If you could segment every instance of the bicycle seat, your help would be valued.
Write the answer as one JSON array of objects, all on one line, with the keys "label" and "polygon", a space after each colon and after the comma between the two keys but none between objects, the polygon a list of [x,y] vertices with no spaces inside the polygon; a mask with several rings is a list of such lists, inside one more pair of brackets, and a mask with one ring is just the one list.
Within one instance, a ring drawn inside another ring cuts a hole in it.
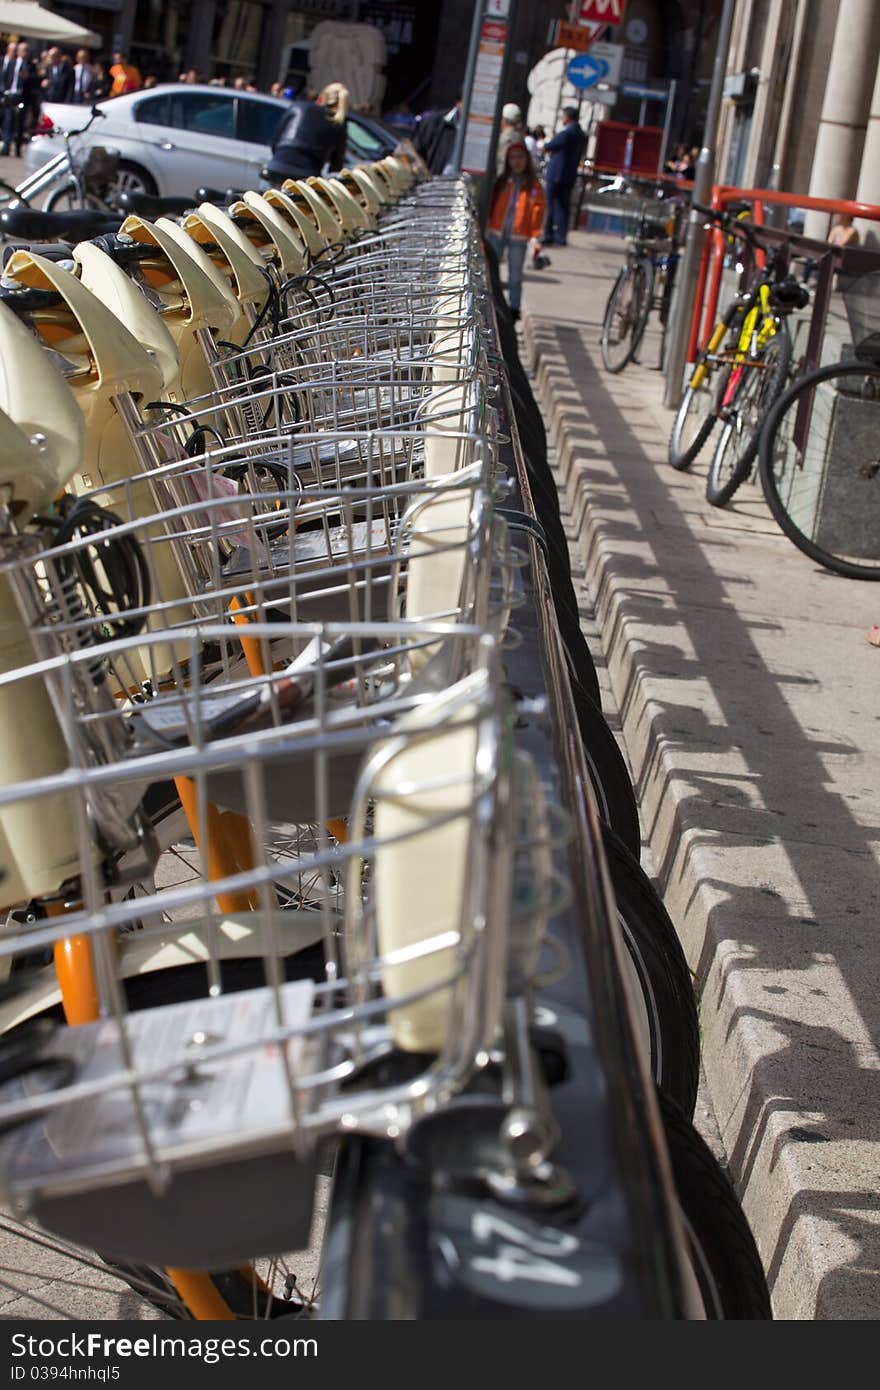
[{"label": "bicycle seat", "polygon": [[211,187],[200,187],[195,191],[194,201],[191,205],[207,202],[222,206],[228,205],[240,199],[243,195],[244,190],[228,188],[224,191]]},{"label": "bicycle seat", "polygon": [[155,247],[151,244],[142,243],[127,237],[121,237],[116,233],[106,233],[94,238],[89,239],[118,265],[124,268],[155,256]]},{"label": "bicycle seat", "polygon": [[125,215],[134,213],[151,218],[164,214],[174,215],[186,213],[194,206],[194,199],[180,196],[155,196],[140,192],[124,192],[115,196],[114,204]]},{"label": "bicycle seat", "polygon": [[17,207],[0,211],[0,230],[4,236],[24,241],[62,238],[67,241],[79,242],[101,234],[118,230],[123,215],[106,213],[91,209],[50,212],[29,208]]},{"label": "bicycle seat", "polygon": [[792,277],[786,277],[771,288],[770,294],[771,302],[778,308],[786,312],[791,312],[806,307],[810,300],[810,294],[808,288],[800,281]]},{"label": "bicycle seat", "polygon": [[72,260],[73,254],[73,244],[65,242],[53,242],[51,243],[30,243],[26,246],[7,244],[0,253],[0,266],[5,267],[8,261],[16,250],[26,250],[40,255],[45,259],[61,263]]},{"label": "bicycle seat", "polygon": [[[15,284],[0,284],[0,302],[17,314],[25,314],[60,304],[63,297],[55,291]],[[11,251],[17,251],[24,248],[14,247]]]}]

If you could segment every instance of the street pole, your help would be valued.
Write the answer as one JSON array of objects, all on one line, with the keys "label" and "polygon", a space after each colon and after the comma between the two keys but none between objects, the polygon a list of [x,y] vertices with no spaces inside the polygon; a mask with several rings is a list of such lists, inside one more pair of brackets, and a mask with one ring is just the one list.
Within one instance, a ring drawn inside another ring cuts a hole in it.
[{"label": "street pole", "polygon": [[[692,313],[705,237],[704,217],[692,208],[689,216],[685,246],[676,276],[667,341],[668,345],[664,405],[676,409],[680,400]],[[735,0],[725,0],[720,22],[702,144],[696,167],[692,200],[705,205],[709,202],[714,181],[718,129],[722,94],[731,37]]]},{"label": "street pole", "polygon": [[484,229],[488,218],[492,192],[495,181],[496,156],[500,129],[502,97],[506,91],[512,65],[513,41],[519,0],[508,0],[506,17],[507,29],[507,38],[504,48],[499,82],[496,97],[494,115],[489,145],[488,165],[479,190],[478,205],[480,228]]},{"label": "street pole", "polygon": [[664,123],[660,155],[657,174],[663,174],[668,155],[670,130],[677,87],[677,79],[671,79],[669,86],[664,117]]},{"label": "street pole", "polygon": [[465,133],[470,111],[474,76],[478,56],[485,0],[475,0],[469,48],[461,94],[462,102],[458,126],[456,133],[451,162],[454,170],[460,172]]}]

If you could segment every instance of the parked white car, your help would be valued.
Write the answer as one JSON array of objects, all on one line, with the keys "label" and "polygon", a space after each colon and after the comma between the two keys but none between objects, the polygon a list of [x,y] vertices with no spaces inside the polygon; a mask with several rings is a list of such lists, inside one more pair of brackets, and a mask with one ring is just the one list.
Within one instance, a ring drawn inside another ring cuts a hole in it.
[{"label": "parked white car", "polygon": [[[82,139],[72,142],[73,155],[93,144],[110,146],[120,154],[117,188],[166,196],[190,197],[198,187],[229,188],[258,188],[261,170],[271,153],[271,143],[278,123],[290,105],[286,100],[207,85],[167,84],[98,103],[106,118],[96,121]],[[349,162],[380,157],[394,147],[394,137],[376,122],[348,117]],[[25,148],[25,172],[29,177],[63,149],[60,137],[50,129],[34,136]],[[54,127],[73,132],[89,119],[89,107],[45,102],[41,112]]]}]

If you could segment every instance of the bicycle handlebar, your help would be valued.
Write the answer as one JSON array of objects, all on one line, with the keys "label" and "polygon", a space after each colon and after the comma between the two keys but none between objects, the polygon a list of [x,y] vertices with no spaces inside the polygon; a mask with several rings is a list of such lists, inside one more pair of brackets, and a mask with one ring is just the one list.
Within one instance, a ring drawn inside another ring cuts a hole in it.
[{"label": "bicycle handlebar", "polygon": [[89,119],[84,126],[72,131],[65,131],[60,127],[56,127],[62,136],[66,140],[84,133],[90,128],[96,119],[102,119],[106,118],[107,113],[96,106],[91,107],[91,114]]}]

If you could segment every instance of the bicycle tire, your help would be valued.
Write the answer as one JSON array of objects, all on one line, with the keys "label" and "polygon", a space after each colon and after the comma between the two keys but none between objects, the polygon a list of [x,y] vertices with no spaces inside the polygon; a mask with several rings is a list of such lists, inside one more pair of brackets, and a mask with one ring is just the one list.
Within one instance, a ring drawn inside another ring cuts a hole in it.
[{"label": "bicycle tire", "polygon": [[[822,503],[828,495],[825,477],[818,488],[807,469],[796,470],[785,432],[793,426],[800,403],[806,393],[814,394],[808,443],[813,440],[815,457],[827,452],[831,440],[819,439],[815,395],[817,388],[830,388],[823,396],[822,403],[833,415],[835,398],[859,398],[875,407],[880,403],[880,365],[866,362],[848,362],[827,365],[795,382],[776,402],[767,417],[759,444],[759,474],[764,495],[774,519],[788,538],[809,558],[840,576],[864,580],[880,580],[880,551],[875,544],[876,557],[837,554],[815,533],[823,518]],[[867,543],[878,534],[878,509],[880,505],[880,475],[876,467],[876,447],[860,467],[854,458],[848,470],[851,481],[856,481],[857,501],[850,501],[850,518],[859,517]],[[851,381],[861,377],[864,383],[860,394],[853,391]],[[810,478],[808,487],[795,490],[798,476]],[[872,436],[850,432],[849,440]],[[846,381],[849,391],[840,385]]]},{"label": "bicycle tire", "polygon": [[[709,360],[709,353],[706,347],[701,352],[694,363],[689,382],[684,391],[674,421],[668,448],[668,462],[678,471],[686,470],[695,461],[713,430],[717,417],[716,412],[726,386],[730,369],[726,367],[720,369],[717,380],[713,382],[713,368]],[[690,383],[699,367],[705,367],[707,373],[705,384],[695,388]],[[707,403],[706,414],[699,414],[702,403]],[[689,436],[687,428],[693,431]]]},{"label": "bicycle tire", "polygon": [[101,200],[90,194],[84,194],[81,199],[77,189],[77,185],[71,180],[52,191],[46,200],[43,210],[47,212],[87,210],[107,210]]},{"label": "bicycle tire", "polygon": [[637,356],[647,325],[653,305],[654,288],[656,272],[653,260],[646,258],[640,262],[645,276],[645,282],[642,297],[640,313],[633,332],[633,340],[632,359],[637,361]]},{"label": "bicycle tire", "polygon": [[[602,360],[607,371],[614,374],[623,370],[632,358],[636,345],[634,333],[643,311],[646,278],[642,260],[636,260],[624,267],[620,272],[609,296],[604,313],[600,345]],[[616,316],[621,316],[624,324],[616,344],[612,344],[612,330]],[[622,355],[612,353],[613,346],[622,346]],[[621,305],[625,306],[621,315]]]},{"label": "bicycle tire", "polygon": [[635,972],[645,1011],[637,1021],[648,1049],[653,1078],[687,1116],[694,1114],[699,1086],[700,1044],[698,1016],[692,978],[678,934],[657,891],[635,857],[607,824],[603,829],[603,846],[617,906],[618,918],[628,956]]},{"label": "bicycle tire", "polygon": [[[743,363],[744,374],[737,386],[732,404],[731,418],[725,420],[712,457],[706,482],[706,499],[712,506],[722,507],[726,505],[749,475],[758,452],[762,425],[771,407],[784,390],[790,373],[793,349],[787,328],[783,324],[750,362]],[[737,432],[743,417],[747,412],[750,426],[745,436]],[[772,367],[757,367],[758,362],[776,361]]]},{"label": "bicycle tire", "polygon": [[690,1249],[693,1270],[703,1298],[706,1317],[710,1320],[773,1320],[766,1278],[751,1229],[730,1181],[689,1119],[668,1095],[658,1089],[658,1098],[677,1196]]},{"label": "bicycle tire", "polygon": [[629,852],[637,859],[641,849],[641,834],[636,797],[627,766],[613,733],[599,708],[583,688],[572,683],[579,729],[589,779],[601,820],[612,829]]}]

